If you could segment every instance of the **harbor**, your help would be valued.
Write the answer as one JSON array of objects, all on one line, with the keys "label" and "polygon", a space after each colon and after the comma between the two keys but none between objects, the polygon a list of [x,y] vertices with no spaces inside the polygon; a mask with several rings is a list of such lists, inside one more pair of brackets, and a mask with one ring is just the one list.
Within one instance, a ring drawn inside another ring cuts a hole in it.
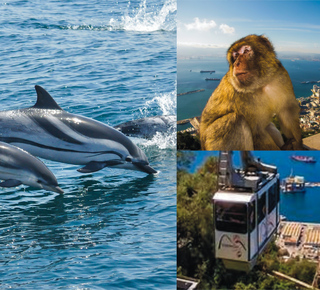
[{"label": "harbor", "polygon": [[311,187],[309,188],[314,187],[320,187],[320,182],[306,182],[305,185],[305,187]]},{"label": "harbor", "polygon": [[188,128],[187,129],[179,131],[182,133],[187,132],[193,135],[197,135],[198,133],[200,121],[200,116],[192,118],[186,119],[185,119],[177,121],[177,125],[191,124],[190,125],[192,126]]}]

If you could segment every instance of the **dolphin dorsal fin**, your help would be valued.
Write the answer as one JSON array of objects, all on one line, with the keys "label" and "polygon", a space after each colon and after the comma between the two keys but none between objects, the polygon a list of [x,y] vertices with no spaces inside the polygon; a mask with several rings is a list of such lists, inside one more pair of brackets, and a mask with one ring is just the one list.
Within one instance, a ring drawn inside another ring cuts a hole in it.
[{"label": "dolphin dorsal fin", "polygon": [[59,106],[48,92],[40,86],[36,85],[35,88],[35,89],[37,93],[37,101],[35,105],[31,108],[46,109],[52,109],[57,110],[61,110],[63,109]]}]

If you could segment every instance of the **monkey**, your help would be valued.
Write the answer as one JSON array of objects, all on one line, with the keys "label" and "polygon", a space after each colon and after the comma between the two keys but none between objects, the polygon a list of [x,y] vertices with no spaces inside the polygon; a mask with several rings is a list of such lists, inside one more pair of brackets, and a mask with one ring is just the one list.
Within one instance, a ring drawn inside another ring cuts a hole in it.
[{"label": "monkey", "polygon": [[[251,34],[233,43],[227,51],[228,71],[210,97],[202,113],[199,127],[201,146],[201,150],[298,150],[303,149],[299,119],[300,107],[295,97],[290,77],[286,70],[277,58],[272,43],[263,35],[257,35]],[[282,131],[287,140],[285,144],[280,132],[272,122],[274,114],[278,120]]]}]

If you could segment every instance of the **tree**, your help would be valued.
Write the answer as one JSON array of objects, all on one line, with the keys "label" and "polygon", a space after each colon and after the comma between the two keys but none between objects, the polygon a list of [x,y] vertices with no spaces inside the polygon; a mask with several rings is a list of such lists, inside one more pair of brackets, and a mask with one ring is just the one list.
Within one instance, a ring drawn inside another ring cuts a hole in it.
[{"label": "tree", "polygon": [[187,151],[178,151],[177,154],[177,167],[178,171],[184,170],[186,171],[190,166],[195,159],[195,155],[193,152]]},{"label": "tree", "polygon": [[177,134],[177,149],[180,150],[199,150],[201,149],[199,137],[197,136],[193,136],[188,132],[183,132],[185,133],[179,132]]},{"label": "tree", "polygon": [[311,284],[314,275],[315,265],[305,260],[299,261],[293,260],[286,264],[280,261],[278,254],[278,248],[274,242],[270,243],[260,257],[257,266],[249,273],[243,273],[226,270],[221,261],[215,259],[214,250],[215,249],[214,240],[212,197],[217,188],[217,175],[218,161],[216,157],[208,157],[205,163],[197,172],[192,174],[187,171],[195,160],[196,152],[178,152],[177,197],[177,262],[178,274],[192,277],[200,280],[199,289],[229,289],[242,290],[265,289],[286,290],[299,289],[297,286],[290,282],[271,276],[272,270],[278,270],[288,275],[292,275],[296,278]]}]

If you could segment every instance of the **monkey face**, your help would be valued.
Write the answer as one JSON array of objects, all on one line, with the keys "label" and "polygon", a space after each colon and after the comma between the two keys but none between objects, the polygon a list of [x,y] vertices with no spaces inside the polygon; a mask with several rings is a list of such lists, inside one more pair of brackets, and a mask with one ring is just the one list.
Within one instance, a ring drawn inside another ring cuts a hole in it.
[{"label": "monkey face", "polygon": [[229,73],[229,80],[235,89],[240,92],[247,92],[254,91],[259,88],[264,86],[268,81],[271,75],[275,72],[278,67],[278,64],[273,47],[267,38],[263,36],[251,35],[243,38],[232,44],[228,51],[227,56],[230,68]]},{"label": "monkey face", "polygon": [[233,67],[233,78],[238,81],[241,85],[247,86],[251,84],[254,80],[258,72],[255,70],[254,65],[254,52],[250,45],[243,45],[237,51],[233,51],[232,53]]}]

